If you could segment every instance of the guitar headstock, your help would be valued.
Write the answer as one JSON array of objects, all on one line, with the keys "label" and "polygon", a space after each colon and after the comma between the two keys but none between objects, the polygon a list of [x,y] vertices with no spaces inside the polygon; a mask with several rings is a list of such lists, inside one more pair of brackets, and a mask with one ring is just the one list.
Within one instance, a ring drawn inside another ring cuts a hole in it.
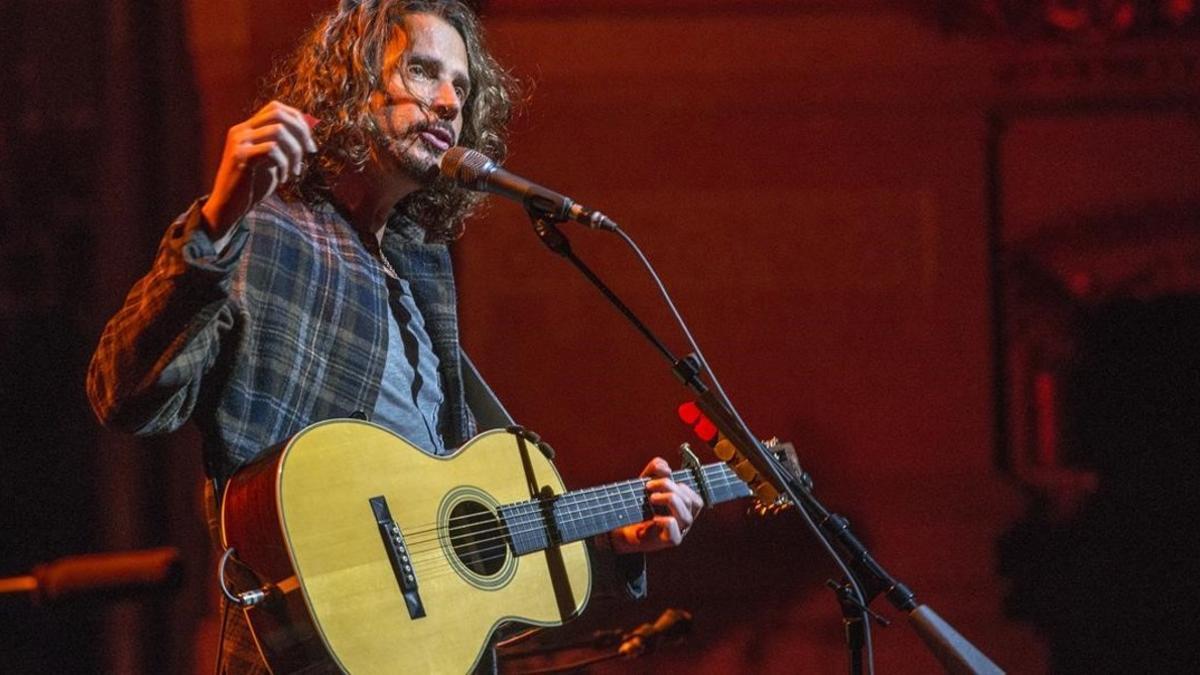
[{"label": "guitar headstock", "polygon": [[[755,496],[755,505],[751,507],[751,511],[763,516],[776,514],[793,507],[790,499],[759,473],[758,469],[725,437],[699,409],[695,403],[688,402],[678,407],[679,418],[686,424],[705,442],[710,444],[715,454],[729,466],[739,478],[747,484]],[[801,469],[794,446],[789,442],[781,442],[776,437],[761,442],[784,470],[802,484],[808,485],[807,474]]]},{"label": "guitar headstock", "polygon": [[[738,451],[728,439],[719,435],[717,441],[713,446],[714,453],[728,465],[751,489],[755,496],[755,504],[751,508],[751,512],[761,516],[775,515],[793,507],[792,501],[784,494],[780,493],[772,483],[759,474],[758,469]],[[762,443],[783,466],[785,470],[794,474],[799,468],[794,446],[790,443],[783,443],[774,438]]]},{"label": "guitar headstock", "polygon": [[[777,461],[781,463],[788,472],[799,475],[799,464],[794,445],[789,442],[782,442],[775,437],[762,441],[763,446],[769,450]],[[762,517],[775,516],[795,506],[789,497],[773,492],[777,495],[772,502],[765,502],[756,490],[756,500],[747,512]]]}]

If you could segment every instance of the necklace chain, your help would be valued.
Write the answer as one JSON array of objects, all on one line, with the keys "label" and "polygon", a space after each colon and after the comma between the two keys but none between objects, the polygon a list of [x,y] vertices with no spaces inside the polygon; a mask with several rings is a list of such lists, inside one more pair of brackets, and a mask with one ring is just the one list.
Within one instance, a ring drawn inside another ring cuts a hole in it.
[{"label": "necklace chain", "polygon": [[387,258],[379,244],[371,240],[364,238],[363,242],[386,273],[399,280],[400,276]]},{"label": "necklace chain", "polygon": [[399,274],[387,259],[382,250],[379,250],[378,260],[382,263],[383,268],[394,277],[397,279],[401,278]]}]

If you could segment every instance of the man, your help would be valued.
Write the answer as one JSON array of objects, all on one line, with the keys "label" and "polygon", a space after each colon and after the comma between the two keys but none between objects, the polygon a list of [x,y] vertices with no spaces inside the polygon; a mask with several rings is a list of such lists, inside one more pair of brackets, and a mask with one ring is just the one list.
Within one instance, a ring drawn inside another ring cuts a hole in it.
[{"label": "man", "polygon": [[[276,78],[272,102],[230,130],[213,190],[169,227],[150,272],[138,282],[104,332],[88,373],[88,393],[98,417],[107,425],[141,434],[168,432],[193,418],[205,436],[205,468],[218,491],[227,478],[262,452],[319,420],[364,414],[433,454],[443,454],[467,441],[476,428],[465,394],[448,245],[479,198],[438,177],[438,161],[456,143],[503,158],[502,128],[510,111],[509,80],[484,48],[475,16],[458,1],[343,0],[339,9],[321,18]],[[660,515],[600,537],[594,547],[634,555],[679,544],[703,504],[693,490],[670,481],[667,463],[656,457],[644,469],[649,501]],[[229,672],[257,672],[263,667],[240,615],[230,617],[224,663]],[[626,557],[620,568],[632,594],[641,594],[643,565]]]}]

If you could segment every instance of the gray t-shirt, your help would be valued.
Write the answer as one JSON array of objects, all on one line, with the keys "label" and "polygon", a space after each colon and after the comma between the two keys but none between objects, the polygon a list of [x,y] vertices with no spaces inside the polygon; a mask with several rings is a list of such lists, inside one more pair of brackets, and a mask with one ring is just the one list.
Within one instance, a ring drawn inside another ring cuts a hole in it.
[{"label": "gray t-shirt", "polygon": [[414,301],[409,284],[406,280],[397,280],[389,276],[387,280],[391,315],[388,323],[387,354],[379,396],[376,402],[372,421],[393,430],[426,452],[437,455],[445,454],[444,442],[439,432],[439,419],[444,397],[438,373],[439,360],[434,351],[421,314]]}]

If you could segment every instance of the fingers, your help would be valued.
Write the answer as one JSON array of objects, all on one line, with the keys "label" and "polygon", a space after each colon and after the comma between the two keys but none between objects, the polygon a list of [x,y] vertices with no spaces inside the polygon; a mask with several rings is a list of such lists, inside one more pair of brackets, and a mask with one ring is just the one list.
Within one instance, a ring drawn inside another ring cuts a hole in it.
[{"label": "fingers", "polygon": [[675,518],[668,516],[657,516],[649,520],[626,526],[615,531],[610,539],[617,553],[648,553],[679,545],[684,537],[684,533]]},{"label": "fingers", "polygon": [[678,501],[680,496],[668,493],[655,493],[650,496],[652,504],[659,501],[671,515],[655,515],[649,520],[619,528],[610,540],[618,553],[650,552],[680,545],[695,519],[695,514],[683,506],[687,500]]},{"label": "fingers", "polygon": [[314,153],[318,150],[312,135],[312,130],[305,118],[305,114],[298,109],[276,101],[272,101],[259,110],[251,119],[244,123],[250,130],[277,124],[281,125],[286,128],[288,136],[298,142],[305,152]]},{"label": "fingers", "polygon": [[[647,481],[648,502],[656,515],[652,521],[658,525],[660,536],[669,536],[671,544],[678,544],[694,523],[703,507],[703,499],[688,485],[676,482],[668,477],[659,477]],[[656,457],[647,467],[648,472],[652,467],[659,468],[658,463],[667,464],[662,460]],[[670,476],[669,465],[664,475]],[[661,529],[668,524],[672,525],[665,530]]]},{"label": "fingers", "polygon": [[[317,147],[308,124],[299,110],[278,102],[273,102],[266,105],[248,120],[231,128],[227,138],[226,150],[238,164],[239,168],[254,165],[256,161],[271,160],[281,179],[301,174],[305,153],[316,153]],[[257,147],[266,144],[278,145],[281,153],[270,152],[268,148]]]},{"label": "fingers", "polygon": [[[210,196],[204,207],[204,217],[218,238],[239,218],[259,201],[272,193],[279,184],[303,173],[305,153],[314,153],[318,150],[303,112],[273,100],[249,119],[229,129],[222,159]],[[259,169],[266,167],[270,181],[259,181]]]},{"label": "fingers", "polygon": [[655,457],[648,463],[639,476],[646,478],[669,478],[671,474],[671,470],[670,466],[665,460],[660,457]]},{"label": "fingers", "polygon": [[686,485],[674,482],[670,479],[656,479],[648,482],[646,486],[649,496],[649,502],[655,512],[673,517],[680,521],[684,533],[691,526],[703,507],[703,501],[697,493]]},{"label": "fingers", "polygon": [[644,536],[648,540],[656,542],[659,546],[656,548],[665,548],[678,545],[682,542],[685,532],[680,526],[679,522],[674,518],[666,516],[656,516],[650,523]]},{"label": "fingers", "polygon": [[250,130],[244,135],[235,155],[244,163],[249,165],[259,158],[268,159],[279,172],[279,177],[285,179],[290,176],[299,176],[302,172],[305,154],[299,140],[289,133],[283,124],[271,124],[266,126]]},{"label": "fingers", "polygon": [[645,484],[648,502],[655,516],[643,522],[619,528],[611,539],[618,552],[648,552],[679,545],[695,521],[704,505],[701,497],[688,485],[673,481],[669,464],[663,459],[656,457],[648,463],[642,473],[642,477],[648,479]]}]

